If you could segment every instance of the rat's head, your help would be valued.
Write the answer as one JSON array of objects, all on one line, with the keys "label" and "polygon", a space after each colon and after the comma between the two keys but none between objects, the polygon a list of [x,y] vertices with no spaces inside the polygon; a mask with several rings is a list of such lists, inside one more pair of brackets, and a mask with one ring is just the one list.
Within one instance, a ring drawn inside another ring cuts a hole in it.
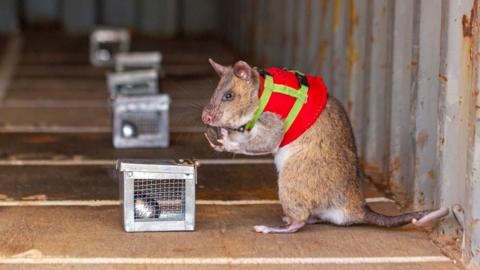
[{"label": "rat's head", "polygon": [[223,66],[209,59],[210,63],[216,72],[220,76],[220,80],[208,104],[203,110],[202,117],[202,121],[206,124],[211,126],[237,129],[245,125],[253,118],[259,102],[258,98],[259,84],[258,72],[253,69],[244,61],[238,61],[232,67],[228,66]]}]

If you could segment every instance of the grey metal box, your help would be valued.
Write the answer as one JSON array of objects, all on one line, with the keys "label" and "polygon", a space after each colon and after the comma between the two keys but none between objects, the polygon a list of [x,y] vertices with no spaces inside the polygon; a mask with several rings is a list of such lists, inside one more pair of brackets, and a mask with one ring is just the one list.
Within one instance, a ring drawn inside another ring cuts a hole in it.
[{"label": "grey metal box", "polygon": [[115,61],[115,55],[120,52],[128,52],[130,45],[130,35],[127,29],[106,27],[102,27],[93,31],[90,36],[90,61],[92,65],[100,67],[106,67],[113,66]]},{"label": "grey metal box", "polygon": [[141,70],[120,72],[110,73],[107,74],[107,82],[109,93],[111,98],[115,98],[115,97],[120,95],[125,96],[132,96],[153,95],[158,93],[158,75],[157,70],[151,69],[149,70]]},{"label": "grey metal box", "polygon": [[169,96],[165,94],[159,95],[131,97],[125,96],[119,96],[112,101],[113,121],[113,144],[115,148],[165,147],[169,147],[169,110],[170,100]]},{"label": "grey metal box", "polygon": [[196,167],[195,162],[188,160],[168,161],[170,160],[119,160],[116,167],[119,180],[119,188],[122,216],[125,231],[130,232],[153,231],[190,231],[194,230],[195,220],[195,199]]},{"label": "grey metal box", "polygon": [[124,53],[118,53],[115,58],[115,68],[117,72],[135,70],[154,69],[161,73],[162,54],[159,52],[128,52]]}]

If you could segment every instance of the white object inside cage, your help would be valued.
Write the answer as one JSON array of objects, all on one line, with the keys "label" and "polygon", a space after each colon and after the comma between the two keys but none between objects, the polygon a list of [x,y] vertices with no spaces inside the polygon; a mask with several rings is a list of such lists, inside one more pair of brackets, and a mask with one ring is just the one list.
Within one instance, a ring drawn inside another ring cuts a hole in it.
[{"label": "white object inside cage", "polygon": [[117,163],[117,174],[119,178],[120,195],[123,218],[124,229],[129,232],[142,231],[187,231],[194,230],[195,212],[195,199],[196,167],[194,162],[188,160],[174,161],[162,160],[164,161],[140,160],[119,160]]}]

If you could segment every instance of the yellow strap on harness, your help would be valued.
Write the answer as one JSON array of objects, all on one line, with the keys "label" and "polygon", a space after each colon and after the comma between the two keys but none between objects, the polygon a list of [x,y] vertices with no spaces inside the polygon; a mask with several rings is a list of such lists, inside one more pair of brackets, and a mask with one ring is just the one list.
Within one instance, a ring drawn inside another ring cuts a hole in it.
[{"label": "yellow strap on harness", "polygon": [[269,74],[265,72],[261,72],[265,77],[264,86],[264,90],[259,100],[259,105],[252,120],[244,127],[249,130],[253,128],[253,127],[260,117],[269,101],[272,93],[278,93],[290,96],[296,98],[296,100],[289,113],[284,121],[284,132],[287,132],[295,120],[304,104],[307,102],[309,88],[306,84],[306,80],[303,74],[296,72],[297,78],[302,78],[304,82],[299,79],[300,89],[296,89],[285,85],[277,84],[273,83],[273,77]]}]

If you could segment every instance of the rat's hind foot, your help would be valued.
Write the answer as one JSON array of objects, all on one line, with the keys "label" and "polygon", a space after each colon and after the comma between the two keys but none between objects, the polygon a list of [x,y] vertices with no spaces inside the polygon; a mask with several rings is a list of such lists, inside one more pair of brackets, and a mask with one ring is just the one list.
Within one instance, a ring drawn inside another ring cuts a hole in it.
[{"label": "rat's hind foot", "polygon": [[304,221],[294,221],[285,227],[270,227],[261,225],[257,226],[253,226],[256,232],[265,234],[270,233],[292,233],[296,232],[306,224]]}]

